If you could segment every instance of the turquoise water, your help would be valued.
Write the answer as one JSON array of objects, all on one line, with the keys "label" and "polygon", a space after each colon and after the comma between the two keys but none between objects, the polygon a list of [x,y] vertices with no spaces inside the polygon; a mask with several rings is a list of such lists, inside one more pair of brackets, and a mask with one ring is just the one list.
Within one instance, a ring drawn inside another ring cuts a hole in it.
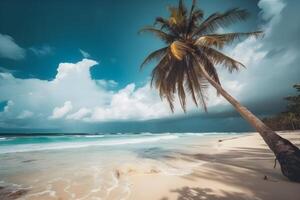
[{"label": "turquoise water", "polygon": [[167,140],[173,140],[181,138],[183,140],[193,137],[197,137],[221,135],[233,135],[239,133],[165,133],[159,134],[143,133],[138,134],[109,134],[77,135],[53,135],[31,136],[0,136],[0,154],[9,153],[24,152],[65,149],[80,148],[96,146],[123,146],[144,144],[151,143],[163,142]]}]

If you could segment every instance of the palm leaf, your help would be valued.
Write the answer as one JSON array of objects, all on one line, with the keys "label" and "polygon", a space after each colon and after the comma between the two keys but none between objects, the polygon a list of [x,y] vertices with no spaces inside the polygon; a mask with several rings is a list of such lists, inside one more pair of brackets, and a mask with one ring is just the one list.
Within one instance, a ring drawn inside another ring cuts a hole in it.
[{"label": "palm leaf", "polygon": [[158,17],[155,19],[154,26],[158,24],[160,25],[160,29],[164,29],[166,27],[170,27],[169,21],[168,20],[163,18],[164,17]]},{"label": "palm leaf", "polygon": [[178,60],[183,60],[183,59],[189,52],[193,52],[195,50],[191,47],[186,43],[185,43],[177,40],[173,42],[170,46],[170,50],[173,56]]},{"label": "palm leaf", "polygon": [[179,0],[178,9],[179,13],[183,16],[185,16],[187,14],[187,10],[184,4],[183,5],[183,0]]},{"label": "palm leaf", "polygon": [[140,68],[142,69],[145,65],[154,60],[160,60],[166,53],[168,49],[168,47],[164,47],[164,48],[159,49],[155,51],[148,55],[144,61],[141,65]]},{"label": "palm leaf", "polygon": [[158,27],[162,30],[165,30],[171,33],[175,36],[178,37],[179,35],[178,31],[172,25],[169,20],[165,19],[161,17],[158,17],[155,19],[154,26],[158,25],[161,27]]},{"label": "palm leaf", "polygon": [[207,53],[200,52],[196,52],[195,56],[196,55],[197,56],[198,64],[199,62],[206,71],[214,80],[216,82],[220,85],[221,85],[218,75],[218,74],[214,65],[211,61],[206,54]]},{"label": "palm leaf", "polygon": [[190,55],[186,57],[187,61],[186,70],[186,76],[188,82],[190,82],[186,84],[189,86],[185,88],[189,90],[192,95],[193,100],[198,107],[199,103],[207,113],[206,98],[205,91],[207,87],[207,81],[203,76],[200,69],[199,69],[198,65],[193,56]]},{"label": "palm leaf", "polygon": [[196,6],[196,0],[192,0],[192,5],[190,11],[190,18]]},{"label": "palm leaf", "polygon": [[217,34],[214,34],[204,35],[198,38],[196,41],[195,45],[208,46],[208,47],[213,46],[217,48],[223,48],[224,45],[229,44],[236,40],[239,40],[250,37],[254,37],[256,38],[262,35],[263,32],[261,31],[257,31],[253,32],[249,32],[235,33]]},{"label": "palm leaf", "polygon": [[199,27],[193,34],[193,36],[201,35],[201,34],[214,31],[221,27],[222,28],[226,27],[238,21],[241,21],[246,19],[249,17],[249,13],[246,10],[237,8],[234,8],[229,10],[224,13],[215,13],[209,16]]},{"label": "palm leaf", "polygon": [[138,32],[140,33],[144,33],[147,32],[152,33],[168,44],[174,40],[174,36],[163,31],[152,27],[146,27],[142,29]]},{"label": "palm leaf", "polygon": [[228,56],[215,49],[207,47],[202,47],[201,49],[207,56],[210,60],[210,61],[216,65],[220,64],[227,68],[229,72],[237,71],[242,67],[246,67],[240,62],[239,62]]},{"label": "palm leaf", "polygon": [[189,19],[188,34],[191,29],[191,26],[196,23],[198,19],[202,19],[203,17],[203,11],[200,9],[196,9],[196,0],[193,0],[192,2],[192,6],[191,6]]},{"label": "palm leaf", "polygon": [[186,36],[192,36],[191,33],[197,26],[197,22],[201,20],[202,20],[203,16],[203,11],[199,9],[198,9],[194,11],[190,14],[189,21],[189,22],[186,34],[188,35]]},{"label": "palm leaf", "polygon": [[184,84],[186,77],[186,68],[185,64],[186,64],[185,60],[178,62],[178,68],[176,73],[177,79],[176,77],[177,88],[177,92],[179,101],[184,112],[186,112],[186,101],[185,84]]},{"label": "palm leaf", "polygon": [[169,59],[168,60],[168,55],[164,55],[159,62],[153,70],[152,73],[151,84],[150,82],[151,87],[153,87],[153,83],[155,83],[155,87],[158,88],[160,87],[162,79],[163,81],[164,79],[164,75],[167,70]]},{"label": "palm leaf", "polygon": [[191,76],[190,75],[190,68],[194,66],[191,66],[192,64],[191,60],[189,56],[187,56],[185,60],[186,68],[186,87],[185,87],[186,89],[192,97],[192,99],[196,106],[198,107],[197,99],[196,98],[196,94],[195,96],[196,92],[194,86],[194,84]]},{"label": "palm leaf", "polygon": [[[207,82],[202,76],[197,65],[193,59],[191,57],[188,62],[190,63],[187,66],[187,81],[189,82],[188,85],[189,85],[187,88],[190,92],[192,95],[193,100],[195,103],[197,107],[199,103],[203,108],[206,113],[207,111],[206,100],[206,96],[204,92],[207,87]],[[197,99],[196,97],[197,95]]]}]

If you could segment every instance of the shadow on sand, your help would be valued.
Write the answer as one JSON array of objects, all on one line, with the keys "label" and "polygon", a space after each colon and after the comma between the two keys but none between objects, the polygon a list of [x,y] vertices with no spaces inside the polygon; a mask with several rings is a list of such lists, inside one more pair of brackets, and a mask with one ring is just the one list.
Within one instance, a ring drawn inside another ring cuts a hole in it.
[{"label": "shadow on sand", "polygon": [[0,186],[0,199],[3,200],[12,200],[19,199],[29,191],[25,189],[19,189],[12,187],[8,187],[8,186],[6,187]]},{"label": "shadow on sand", "polygon": [[[214,191],[208,188],[203,188],[193,187],[195,188],[188,187],[185,187],[181,188],[170,191],[178,194],[178,196],[177,200],[250,200],[249,197],[248,197],[242,193],[222,191],[222,196],[214,194]],[[168,200],[168,197],[164,197],[160,200]],[[253,200],[255,199],[250,199]]]}]

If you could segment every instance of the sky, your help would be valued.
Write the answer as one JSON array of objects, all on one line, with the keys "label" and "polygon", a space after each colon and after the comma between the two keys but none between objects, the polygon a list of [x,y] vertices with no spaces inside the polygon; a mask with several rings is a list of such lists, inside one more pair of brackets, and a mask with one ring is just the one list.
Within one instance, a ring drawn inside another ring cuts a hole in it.
[{"label": "sky", "polygon": [[[253,130],[233,109],[223,98],[216,96],[213,88],[209,88],[207,92],[209,109],[207,114],[200,108],[196,108],[189,100],[187,114],[183,113],[177,101],[175,113],[171,113],[167,103],[159,98],[157,91],[149,86],[149,79],[154,63],[149,64],[143,71],[139,70],[140,65],[148,53],[163,46],[159,40],[150,35],[137,33],[142,27],[152,24],[156,16],[168,16],[167,5],[178,4],[175,0],[156,0],[148,1],[132,0],[128,1],[116,0],[66,0],[62,1],[56,0],[49,1],[31,0],[24,1],[12,0],[1,0],[0,5],[0,132],[195,132],[218,131],[248,131]],[[277,0],[202,0],[197,3],[205,12],[206,17],[215,12],[223,12],[234,7],[246,8],[252,15],[246,22],[234,24],[220,32],[264,30],[265,36],[257,40],[249,38],[225,48],[223,52],[244,63],[248,67],[237,73],[229,74],[221,66],[217,66],[223,87],[243,104],[260,117],[274,114],[283,111],[286,105],[282,97],[294,94],[292,85],[300,81],[299,53],[300,43],[300,24],[295,22],[300,5],[299,1]],[[192,1],[186,0],[188,7]]]}]

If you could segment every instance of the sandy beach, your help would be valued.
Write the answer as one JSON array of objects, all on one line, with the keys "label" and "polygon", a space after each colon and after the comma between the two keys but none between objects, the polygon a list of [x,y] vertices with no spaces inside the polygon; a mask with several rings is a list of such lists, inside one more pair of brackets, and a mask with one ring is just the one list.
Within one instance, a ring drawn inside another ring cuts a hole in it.
[{"label": "sandy beach", "polygon": [[[173,199],[184,200],[196,200],[200,199],[223,200],[245,199],[250,200],[280,200],[284,199],[295,200],[299,199],[300,195],[300,184],[288,181],[281,173],[278,165],[274,169],[274,157],[272,153],[266,146],[260,137],[256,132],[245,136],[228,138],[218,143],[218,149],[208,149],[207,153],[182,154],[181,161],[187,163],[199,162],[201,163],[191,174],[184,176],[164,176],[157,174],[137,174],[131,175],[132,185],[132,192],[129,199],[152,199],[169,200]],[[279,134],[295,142],[299,147],[300,141],[300,132],[289,133],[288,132]],[[180,158],[167,158],[174,161]]]},{"label": "sandy beach", "polygon": [[[160,140],[144,143],[132,143],[139,141],[135,137],[131,144],[122,145],[115,149],[108,147],[87,147],[81,148],[11,153],[1,154],[1,176],[0,199],[49,200],[55,199],[59,200],[76,199],[98,199],[117,200],[121,199],[140,200],[195,200],[201,199],[218,200],[280,200],[284,199],[293,200],[298,200],[300,195],[300,184],[289,181],[281,174],[279,164],[274,168],[274,157],[272,153],[266,146],[258,133],[245,133],[241,134],[219,134],[203,136],[192,135],[188,136],[172,137],[160,136]],[[300,131],[296,132],[283,132],[279,134],[300,146]]]}]

